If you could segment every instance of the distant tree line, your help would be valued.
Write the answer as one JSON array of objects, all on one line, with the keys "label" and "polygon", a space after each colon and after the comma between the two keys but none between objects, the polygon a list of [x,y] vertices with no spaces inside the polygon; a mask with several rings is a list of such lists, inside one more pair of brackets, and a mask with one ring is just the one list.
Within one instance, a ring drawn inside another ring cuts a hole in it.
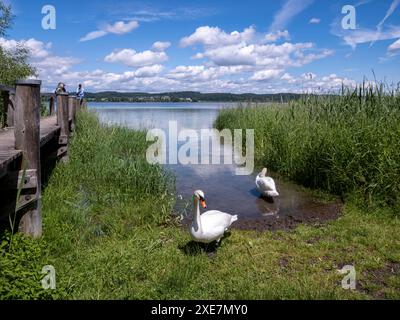
[{"label": "distant tree line", "polygon": [[263,94],[243,93],[245,94],[221,93],[203,93],[191,91],[156,93],[130,92],[123,92],[108,91],[104,92],[92,93],[86,92],[86,98],[90,101],[94,101],[98,102],[102,101],[111,102],[188,102],[267,102],[281,102],[285,103],[290,101],[299,99],[302,95],[293,93]]}]

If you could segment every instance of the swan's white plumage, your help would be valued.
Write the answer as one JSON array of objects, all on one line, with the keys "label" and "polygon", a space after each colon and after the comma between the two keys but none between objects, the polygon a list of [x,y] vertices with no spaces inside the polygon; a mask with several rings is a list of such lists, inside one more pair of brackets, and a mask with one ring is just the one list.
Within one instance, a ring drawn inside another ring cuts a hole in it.
[{"label": "swan's white plumage", "polygon": [[280,195],[279,194],[276,189],[275,181],[271,177],[267,177],[266,175],[267,171],[266,169],[262,169],[264,170],[258,175],[257,176],[255,181],[257,188],[259,192],[266,196],[272,197],[276,197]]},{"label": "swan's white plumage", "polygon": [[223,212],[215,210],[211,210],[204,213],[200,215],[199,202],[198,194],[204,197],[204,194],[197,191],[196,190],[194,199],[195,207],[194,219],[192,224],[190,227],[190,233],[194,241],[205,243],[209,243],[215,241],[219,241],[232,224],[234,222],[238,219],[237,215],[233,215]]}]

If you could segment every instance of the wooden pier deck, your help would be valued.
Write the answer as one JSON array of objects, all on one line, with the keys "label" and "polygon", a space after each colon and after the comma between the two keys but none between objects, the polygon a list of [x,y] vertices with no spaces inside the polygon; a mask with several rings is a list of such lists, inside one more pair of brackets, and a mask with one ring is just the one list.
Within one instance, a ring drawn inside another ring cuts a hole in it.
[{"label": "wooden pier deck", "polygon": [[[14,89],[0,84],[0,91],[3,103],[2,122],[0,128],[0,231],[3,227],[10,227],[12,231],[18,230],[35,238],[41,237],[42,233],[41,202],[41,191],[57,161],[68,162],[68,147],[70,136],[75,130],[75,112],[81,108],[82,101],[78,101],[75,95],[69,95],[65,92],[60,92],[55,95],[45,95],[40,92],[41,80],[17,80]],[[49,98],[49,110],[50,116],[41,118],[42,101],[43,97]],[[11,224],[11,220],[16,222]]]},{"label": "wooden pier deck", "polygon": [[[13,127],[8,127],[0,130],[0,178],[6,175],[8,171],[8,166],[22,156],[22,150],[15,150],[15,136]],[[40,119],[40,146],[42,147],[49,141],[59,134],[60,128],[57,124],[57,118],[55,115]]]}]

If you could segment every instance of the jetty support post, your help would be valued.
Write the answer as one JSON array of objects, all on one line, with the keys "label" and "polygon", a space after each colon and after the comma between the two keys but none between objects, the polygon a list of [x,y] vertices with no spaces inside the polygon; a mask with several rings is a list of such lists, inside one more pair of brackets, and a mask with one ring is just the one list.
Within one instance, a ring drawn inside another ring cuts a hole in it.
[{"label": "jetty support post", "polygon": [[9,92],[7,112],[7,126],[9,127],[13,127],[14,125],[14,121],[15,103],[15,93],[13,92]]},{"label": "jetty support post", "polygon": [[49,101],[49,112],[50,116],[54,115],[55,111],[54,97],[52,96],[50,96]]},{"label": "jetty support post", "polygon": [[68,98],[68,106],[69,114],[70,128],[70,132],[74,132],[75,130],[76,111],[77,100],[75,96],[70,95]]},{"label": "jetty support post", "polygon": [[40,94],[41,80],[18,80],[16,84],[15,102],[14,123],[15,149],[23,151],[23,156],[22,167],[19,173],[18,184],[21,188],[21,193],[16,205],[16,212],[21,210],[22,216],[19,225],[19,231],[34,238],[39,238],[42,234],[41,197],[41,183],[40,152],[40,115],[41,99]]},{"label": "jetty support post", "polygon": [[3,114],[4,116],[2,121],[1,126],[2,127],[7,125],[7,115],[8,109],[9,93],[6,91],[2,91],[1,94],[2,99],[3,103],[2,108]]},{"label": "jetty support post", "polygon": [[62,162],[68,162],[68,151],[69,129],[69,122],[68,99],[68,93],[61,93],[57,95],[57,123],[60,127],[59,146],[57,156]]}]

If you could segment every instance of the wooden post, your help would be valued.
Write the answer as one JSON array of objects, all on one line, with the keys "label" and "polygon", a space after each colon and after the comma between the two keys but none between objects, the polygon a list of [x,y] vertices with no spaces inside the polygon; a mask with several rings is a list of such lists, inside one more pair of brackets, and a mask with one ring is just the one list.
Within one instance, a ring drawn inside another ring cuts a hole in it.
[{"label": "wooden post", "polygon": [[16,82],[15,107],[14,121],[15,149],[23,151],[23,162],[25,169],[29,170],[31,175],[35,176],[36,184],[36,188],[29,189],[31,193],[21,195],[17,203],[17,210],[23,208],[27,210],[20,220],[19,230],[23,233],[31,236],[36,239],[42,235],[42,222],[40,196],[41,192],[40,167],[40,108],[41,104],[40,93],[41,80],[21,80]]},{"label": "wooden post", "polygon": [[7,116],[9,101],[9,92],[5,91],[2,91],[2,94],[1,94],[3,102],[3,113],[4,117],[3,118],[3,122],[1,123],[1,127],[6,126],[7,124]]},{"label": "wooden post", "polygon": [[54,97],[52,96],[50,96],[49,103],[49,113],[51,116],[54,115]]},{"label": "wooden post", "polygon": [[68,99],[69,118],[70,122],[71,120],[70,130],[71,132],[75,131],[75,126],[76,108],[76,96],[69,96]]},{"label": "wooden post", "polygon": [[79,100],[76,96],[75,103],[75,117],[76,119],[76,115],[79,110]]},{"label": "wooden post", "polygon": [[76,100],[77,102],[76,106],[76,110],[79,111],[82,109],[82,99],[77,98]]},{"label": "wooden post", "polygon": [[9,127],[13,127],[14,125],[14,121],[15,103],[15,94],[10,92],[9,95],[8,105],[7,114],[7,126]]},{"label": "wooden post", "polygon": [[60,127],[59,147],[57,155],[63,162],[67,162],[68,160],[67,152],[68,148],[69,126],[69,122],[68,99],[68,93],[61,93],[57,95],[57,123]]}]

